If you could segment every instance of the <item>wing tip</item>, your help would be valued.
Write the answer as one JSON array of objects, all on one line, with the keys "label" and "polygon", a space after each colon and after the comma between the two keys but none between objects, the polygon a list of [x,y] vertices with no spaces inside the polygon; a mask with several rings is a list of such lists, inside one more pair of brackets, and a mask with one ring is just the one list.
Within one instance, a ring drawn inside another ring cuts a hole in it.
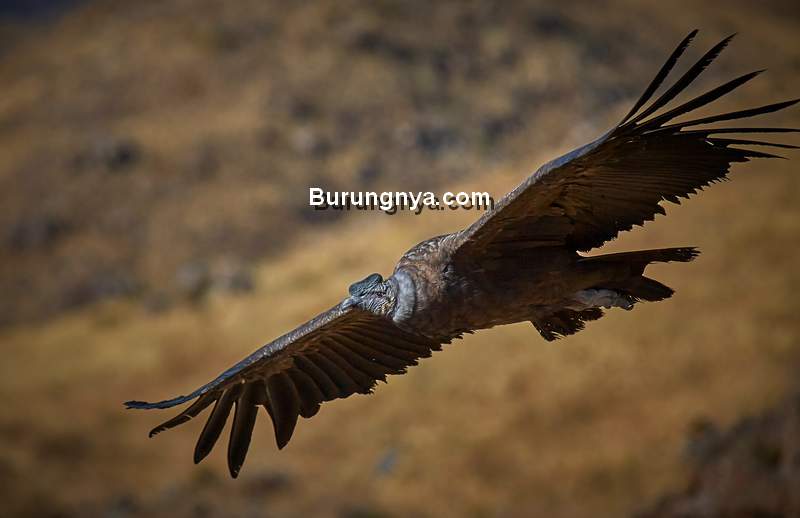
[{"label": "wing tip", "polygon": [[678,47],[678,49],[682,49],[684,50],[690,46],[695,38],[699,32],[699,28],[695,28],[688,33],[681,42]]},{"label": "wing tip", "polygon": [[713,61],[717,56],[718,54],[722,52],[738,34],[738,32],[734,32],[729,35],[721,40],[713,49],[716,49],[716,54],[712,58]]},{"label": "wing tip", "polygon": [[188,396],[179,396],[171,399],[154,402],[148,402],[136,400],[125,401],[123,404],[127,409],[135,409],[139,410],[142,409],[146,410],[153,409],[165,409],[173,407],[189,401],[198,395],[193,394]]},{"label": "wing tip", "polygon": [[289,422],[285,424],[278,424],[273,421],[275,436],[276,445],[279,451],[280,450],[284,449],[290,441],[293,435],[296,424],[296,420],[294,423]]},{"label": "wing tip", "polygon": [[148,402],[136,400],[130,400],[123,403],[126,409],[151,409],[153,404]]},{"label": "wing tip", "polygon": [[690,46],[695,38],[699,32],[699,28],[695,28],[688,33],[686,37],[682,40],[677,49],[682,49],[684,50]]},{"label": "wing tip", "polygon": [[204,459],[207,454],[200,454],[196,449],[193,456],[193,462],[196,466],[197,465]]},{"label": "wing tip", "polygon": [[152,438],[154,437],[166,429],[166,428],[160,425],[151,430],[148,434],[148,438]]}]

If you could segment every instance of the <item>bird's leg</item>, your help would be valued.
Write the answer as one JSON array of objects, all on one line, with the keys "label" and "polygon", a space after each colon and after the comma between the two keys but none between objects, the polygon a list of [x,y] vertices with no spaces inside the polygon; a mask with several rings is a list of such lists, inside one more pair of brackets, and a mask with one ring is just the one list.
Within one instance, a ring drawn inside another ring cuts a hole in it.
[{"label": "bird's leg", "polygon": [[574,294],[572,298],[573,303],[566,308],[577,311],[581,311],[590,308],[595,308],[599,307],[608,308],[619,307],[626,310],[633,310],[634,301],[631,297],[610,289],[605,289],[600,288],[596,289],[590,289],[582,290]]}]

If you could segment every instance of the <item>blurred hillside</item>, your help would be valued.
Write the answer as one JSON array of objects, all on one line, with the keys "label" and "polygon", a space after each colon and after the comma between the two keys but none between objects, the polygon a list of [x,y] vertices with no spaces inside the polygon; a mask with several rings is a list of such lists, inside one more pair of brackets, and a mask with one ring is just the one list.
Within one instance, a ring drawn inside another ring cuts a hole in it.
[{"label": "blurred hillside", "polygon": [[[8,396],[0,415],[0,498],[11,516],[620,516],[651,507],[661,493],[680,491],[691,466],[681,461],[686,432],[698,421],[724,426],[775,403],[796,386],[800,331],[797,321],[800,253],[797,161],[763,161],[738,167],[727,182],[609,246],[610,250],[697,244],[704,252],[696,263],[653,268],[653,275],[679,291],[672,300],[612,314],[568,340],[546,345],[529,325],[510,326],[472,336],[366,396],[326,405],[313,422],[301,422],[291,445],[278,453],[262,414],[247,463],[238,481],[227,480],[221,447],[200,467],[191,465],[191,449],[202,424],[195,422],[150,441],[145,434],[164,414],[123,412],[121,400],[162,398],[197,386],[261,344],[338,301],[351,281],[375,270],[388,275],[397,258],[416,241],[469,224],[478,214],[467,211],[413,215],[310,210],[307,203],[309,185],[345,190],[480,190],[499,198],[541,163],[600,134],[620,118],[678,41],[692,28],[702,28],[693,57],[732,31],[741,34],[701,80],[704,88],[756,68],[771,70],[713,110],[734,109],[797,97],[800,50],[796,38],[800,17],[795,2],[729,2],[721,7],[617,0],[599,12],[595,2],[300,2],[175,0],[137,3],[90,0],[44,20],[0,21],[0,249],[0,391]],[[800,126],[798,109],[764,118],[763,125]]]},{"label": "blurred hillside", "polygon": [[[526,2],[437,3],[422,9],[412,2],[216,2],[191,0],[162,2],[88,2],[44,24],[29,23],[29,31],[12,30],[0,66],[0,149],[0,292],[0,325],[34,320],[110,297],[138,297],[155,310],[211,290],[249,290],[253,261],[282,253],[296,235],[340,219],[342,212],[308,210],[308,186],[386,190],[437,189],[503,164],[522,174],[533,167],[532,152],[582,142],[602,132],[641,89],[678,36],[701,24],[708,39],[742,28],[730,13],[714,14],[712,23],[675,19],[638,4],[620,5],[617,16],[598,20],[587,1],[558,7]],[[769,62],[781,74],[797,72],[793,43],[768,34]],[[758,55],[756,29],[709,76],[737,71]],[[773,74],[763,88],[776,98],[790,87]],[[780,7],[760,16],[781,18]]]},{"label": "blurred hillside", "polygon": [[[176,299],[199,296],[208,288],[246,288],[249,267],[255,259],[280,253],[295,236],[318,224],[334,223],[343,214],[308,210],[308,186],[389,190],[432,189],[487,169],[489,164],[530,157],[532,147],[552,145],[577,132],[579,140],[596,134],[609,106],[634,94],[650,70],[642,65],[661,57],[665,47],[653,39],[629,53],[630,42],[551,8],[518,4],[436,4],[420,12],[418,4],[398,2],[340,2],[316,3],[172,1],[139,3],[95,2],[67,14],[47,28],[21,35],[0,65],[3,96],[0,106],[0,144],[5,152],[0,166],[2,253],[0,324],[45,317],[110,296],[140,296],[158,308]],[[618,80],[620,69],[643,71],[641,77]]]},{"label": "blurred hillside", "polygon": [[637,515],[638,518],[677,518],[689,516],[700,518],[723,516],[794,516],[800,508],[800,397],[796,395],[788,398],[775,408],[771,408],[757,416],[748,416],[724,431],[712,422],[698,419],[688,435],[685,456],[692,469],[688,484],[684,489],[661,499],[648,511]]}]

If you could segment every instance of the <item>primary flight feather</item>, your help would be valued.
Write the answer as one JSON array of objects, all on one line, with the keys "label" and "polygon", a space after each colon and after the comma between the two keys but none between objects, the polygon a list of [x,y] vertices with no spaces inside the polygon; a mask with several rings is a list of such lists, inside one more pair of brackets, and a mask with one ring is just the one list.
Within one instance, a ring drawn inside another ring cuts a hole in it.
[{"label": "primary flight feather", "polygon": [[602,318],[604,308],[620,307],[629,311],[638,301],[658,301],[670,297],[674,290],[642,274],[652,262],[688,262],[698,254],[694,248],[669,248],[586,257],[578,254],[600,246],[621,233],[665,213],[661,201],[676,202],[725,177],[732,163],[777,156],[751,147],[793,148],[797,146],[719,135],[797,132],[791,128],[748,127],[708,128],[709,123],[753,117],[786,108],[799,100],[794,100],[680,122],[675,119],[705,106],[757,76],[761,71],[745,74],[668,110],[668,105],[695,80],[731,40],[730,36],[714,46],[656,99],[651,100],[698,31],[693,31],[682,41],[623,120],[600,138],[542,166],[467,229],[421,242],[403,255],[389,279],[375,273],[350,286],[349,295],[329,310],[266,345],[192,393],[156,403],[128,401],[126,407],[140,409],[167,408],[194,401],[178,415],[151,430],[151,436],[191,420],[213,404],[194,451],[196,464],[210,453],[233,409],[228,452],[229,473],[236,478],[244,462],[259,407],[264,407],[271,418],[278,447],[283,448],[291,438],[298,419],[315,415],[323,402],[372,391],[377,381],[404,371],[462,334],[503,324],[530,321],[545,339],[552,340],[583,330],[585,322]]}]

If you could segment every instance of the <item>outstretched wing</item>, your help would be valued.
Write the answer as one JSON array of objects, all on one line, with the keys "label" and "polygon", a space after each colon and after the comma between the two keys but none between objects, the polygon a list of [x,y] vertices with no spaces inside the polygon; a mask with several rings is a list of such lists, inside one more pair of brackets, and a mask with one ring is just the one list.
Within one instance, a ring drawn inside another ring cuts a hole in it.
[{"label": "outstretched wing", "polygon": [[449,339],[435,340],[401,330],[389,320],[353,306],[346,308],[339,304],[300,327],[264,346],[191,394],[155,403],[132,401],[124,403],[128,408],[145,409],[164,409],[195,400],[192,404],[176,416],[153,429],[151,436],[189,421],[213,403],[213,408],[196,444],[193,460],[198,463],[209,454],[219,437],[232,409],[234,413],[228,450],[228,463],[231,476],[236,477],[245,459],[259,406],[263,406],[271,417],[278,447],[283,448],[291,438],[298,416],[309,418],[317,413],[321,403],[356,393],[371,393],[378,380],[386,381],[386,374],[400,374],[422,357],[427,357]]},{"label": "outstretched wing", "polygon": [[795,104],[800,99],[676,123],[676,118],[708,104],[757,76],[761,71],[745,74],[663,113],[654,116],[697,78],[730,41],[731,37],[725,39],[710,50],[657,99],[645,107],[698,31],[693,31],[677,47],[638,101],[620,124],[596,140],[546,164],[508,194],[471,226],[454,235],[453,246],[455,258],[475,259],[496,257],[544,246],[560,246],[579,251],[587,251],[615,238],[619,233],[653,219],[657,213],[665,214],[660,202],[664,200],[676,203],[710,184],[724,179],[732,163],[776,155],[754,150],[750,146],[797,147],[741,138],[724,138],[717,135],[732,134],[795,132],[800,130],[784,128],[751,128],[686,129],[721,121],[740,119],[776,111]]}]

